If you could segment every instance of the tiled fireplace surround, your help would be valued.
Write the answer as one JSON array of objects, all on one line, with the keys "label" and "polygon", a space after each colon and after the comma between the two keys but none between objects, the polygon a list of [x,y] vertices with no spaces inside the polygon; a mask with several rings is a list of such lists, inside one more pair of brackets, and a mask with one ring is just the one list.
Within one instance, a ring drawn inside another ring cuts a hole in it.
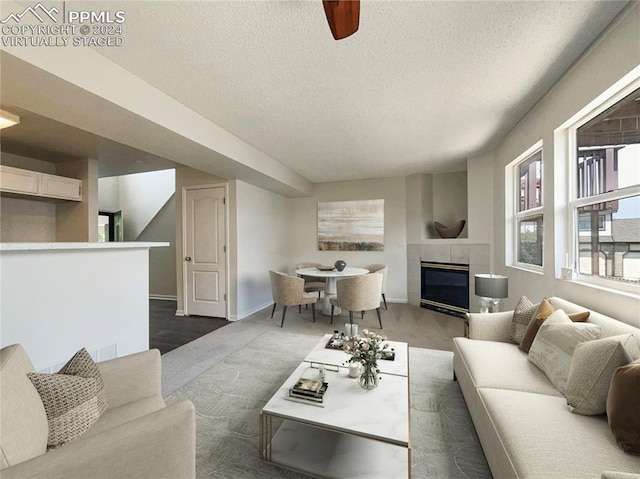
[{"label": "tiled fireplace surround", "polygon": [[479,306],[478,301],[474,294],[474,274],[490,273],[490,244],[473,244],[457,242],[448,242],[444,240],[437,240],[433,242],[418,244],[407,244],[408,301],[411,304],[420,306],[421,292],[421,274],[420,265],[421,261],[431,261],[449,263],[469,264],[469,299],[470,311],[478,311]]}]

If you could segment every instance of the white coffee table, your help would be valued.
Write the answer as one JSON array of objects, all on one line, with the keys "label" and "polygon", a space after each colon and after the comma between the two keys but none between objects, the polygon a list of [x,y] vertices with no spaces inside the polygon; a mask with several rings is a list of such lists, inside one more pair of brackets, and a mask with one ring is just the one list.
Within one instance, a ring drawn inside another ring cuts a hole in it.
[{"label": "white coffee table", "polygon": [[[323,302],[323,314],[327,316],[331,316],[331,309],[330,296],[336,294],[336,280],[342,278],[357,276],[370,273],[367,269],[354,267],[345,267],[343,271],[332,270],[330,271],[325,271],[319,270],[314,267],[295,270],[295,274],[302,276],[312,276],[326,279],[325,284],[325,292]],[[339,315],[342,309],[336,306],[334,310],[334,315]]]},{"label": "white coffee table", "polygon": [[264,407],[260,414],[260,458],[267,462],[317,477],[353,479],[377,477],[409,478],[410,474],[411,455],[408,376],[382,373],[379,385],[375,390],[364,390],[358,384],[357,379],[350,378],[346,367],[327,367],[326,376],[329,387],[325,395],[323,407],[291,401],[287,399],[289,389],[310,367],[311,363],[303,361],[290,376]]}]

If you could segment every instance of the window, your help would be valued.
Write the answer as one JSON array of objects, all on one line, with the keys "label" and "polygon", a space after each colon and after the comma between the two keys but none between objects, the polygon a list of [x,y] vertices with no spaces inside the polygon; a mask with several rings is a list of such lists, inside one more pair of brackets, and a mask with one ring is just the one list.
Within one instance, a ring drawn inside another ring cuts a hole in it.
[{"label": "window", "polygon": [[605,110],[575,128],[575,151],[570,161],[574,180],[574,193],[569,204],[570,217],[574,218],[575,264],[581,277],[589,281],[636,285],[640,285],[640,87],[635,90]]},{"label": "window", "polygon": [[513,248],[514,252],[511,263],[518,266],[539,271],[543,264],[543,215],[542,208],[543,204],[542,195],[542,143],[540,142],[531,148],[512,163],[509,167],[511,171],[510,175],[514,180],[513,188],[515,204],[513,206]]}]

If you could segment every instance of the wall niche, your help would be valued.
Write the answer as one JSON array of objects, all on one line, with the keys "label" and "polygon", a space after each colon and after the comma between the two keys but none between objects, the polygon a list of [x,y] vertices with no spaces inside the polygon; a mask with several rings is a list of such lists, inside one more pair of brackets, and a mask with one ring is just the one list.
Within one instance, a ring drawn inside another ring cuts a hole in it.
[{"label": "wall niche", "polygon": [[461,220],[465,220],[465,225],[458,238],[468,238],[468,207],[467,172],[460,172],[437,174],[421,174],[421,231],[420,240],[441,238],[434,228],[433,223],[437,222],[450,227]]}]

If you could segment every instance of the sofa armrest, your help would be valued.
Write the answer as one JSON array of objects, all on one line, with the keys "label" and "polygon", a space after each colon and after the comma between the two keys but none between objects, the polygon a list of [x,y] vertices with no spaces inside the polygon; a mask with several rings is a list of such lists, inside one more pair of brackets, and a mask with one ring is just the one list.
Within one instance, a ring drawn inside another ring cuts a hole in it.
[{"label": "sofa armrest", "polygon": [[81,437],[61,447],[1,471],[2,479],[46,479],[59,479],[90,478],[95,479],[132,478],[143,479],[150,478],[195,478],[195,414],[193,404],[186,399],[167,407],[84,439]]},{"label": "sofa armrest", "polygon": [[97,364],[101,374],[105,389],[108,408],[116,407],[136,400],[155,395],[161,395],[161,363],[160,354],[157,348],[101,362]]},{"label": "sofa armrest", "polygon": [[467,313],[468,327],[468,335],[469,339],[504,342],[510,342],[511,324],[513,315],[513,311],[505,311],[507,312],[489,313]]}]

